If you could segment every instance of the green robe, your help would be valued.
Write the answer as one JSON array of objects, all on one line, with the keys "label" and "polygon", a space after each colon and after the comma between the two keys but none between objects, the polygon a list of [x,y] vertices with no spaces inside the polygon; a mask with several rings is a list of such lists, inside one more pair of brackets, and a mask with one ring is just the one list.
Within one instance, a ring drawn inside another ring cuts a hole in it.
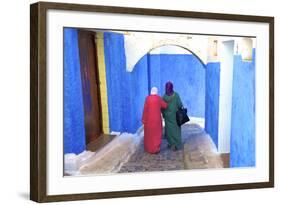
[{"label": "green robe", "polygon": [[169,146],[175,145],[177,149],[180,149],[182,144],[181,137],[181,127],[179,126],[178,125],[176,121],[176,113],[179,108],[182,107],[182,103],[180,98],[178,94],[175,92],[170,96],[166,95],[166,93],[163,97],[163,100],[168,103],[168,107],[167,108],[162,110],[162,114],[165,121],[165,136],[167,139]]}]

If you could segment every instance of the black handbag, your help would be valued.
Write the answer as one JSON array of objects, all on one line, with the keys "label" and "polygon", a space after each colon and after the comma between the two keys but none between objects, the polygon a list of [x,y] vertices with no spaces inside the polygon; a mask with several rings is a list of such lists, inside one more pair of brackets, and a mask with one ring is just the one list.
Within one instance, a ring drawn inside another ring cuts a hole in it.
[{"label": "black handbag", "polygon": [[178,126],[180,126],[189,121],[190,121],[190,120],[187,114],[187,109],[183,107],[182,108],[178,108],[180,109],[176,112],[176,119]]}]

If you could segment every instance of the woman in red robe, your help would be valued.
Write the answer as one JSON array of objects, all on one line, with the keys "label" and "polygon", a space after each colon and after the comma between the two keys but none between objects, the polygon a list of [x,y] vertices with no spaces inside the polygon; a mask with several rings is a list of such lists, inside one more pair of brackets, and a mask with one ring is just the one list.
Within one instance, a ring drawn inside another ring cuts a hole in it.
[{"label": "woman in red robe", "polygon": [[161,97],[157,95],[158,91],[159,90],[155,87],[154,86],[151,90],[151,95],[148,96],[145,101],[142,119],[142,123],[144,124],[144,148],[146,152],[153,154],[158,153],[160,150],[161,141],[162,137],[162,124],[161,109],[165,109],[167,106],[167,102],[163,101]]}]

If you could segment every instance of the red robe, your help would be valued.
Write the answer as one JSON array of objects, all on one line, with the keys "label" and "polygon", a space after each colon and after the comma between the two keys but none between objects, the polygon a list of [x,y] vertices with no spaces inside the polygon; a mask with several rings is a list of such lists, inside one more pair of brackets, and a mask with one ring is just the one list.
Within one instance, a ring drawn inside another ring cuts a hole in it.
[{"label": "red robe", "polygon": [[155,95],[150,95],[146,98],[143,112],[142,121],[144,125],[144,148],[146,152],[151,153],[158,153],[160,150],[161,141],[162,137],[162,123],[161,112],[161,108],[166,108],[167,106],[166,102],[162,100],[161,96]]}]

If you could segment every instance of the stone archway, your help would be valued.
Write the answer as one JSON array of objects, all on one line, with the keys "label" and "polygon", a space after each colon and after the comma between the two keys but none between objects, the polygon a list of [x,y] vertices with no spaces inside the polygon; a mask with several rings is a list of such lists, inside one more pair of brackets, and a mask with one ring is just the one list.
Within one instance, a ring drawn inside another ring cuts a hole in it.
[{"label": "stone archway", "polygon": [[[143,55],[131,73],[133,74],[141,72],[148,77],[143,79],[147,79],[145,89],[147,89],[147,93],[150,93],[150,89],[154,86],[158,87],[160,96],[164,91],[165,84],[168,80],[174,82],[175,89],[181,96],[183,104],[189,109],[189,116],[192,117],[192,120],[198,122],[202,128],[204,128],[205,108],[205,80],[206,66],[199,57],[187,48],[182,46],[171,44],[163,44],[156,47],[151,48],[148,52]],[[173,69],[169,68],[173,67]]]},{"label": "stone archway", "polygon": [[172,45],[180,47],[187,50],[196,56],[200,61],[204,65],[206,65],[208,60],[208,39],[204,37],[200,36],[192,36],[180,34],[163,34],[159,35],[159,32],[157,35],[152,33],[131,33],[125,36],[125,44],[126,66],[126,71],[131,72],[134,67],[141,58],[152,50],[159,47],[167,45]]},{"label": "stone archway", "polygon": [[[199,52],[195,50],[196,51],[191,50],[190,48],[185,45],[182,45],[178,43],[164,43],[159,45],[158,45],[150,49],[147,53],[149,53],[154,50],[158,48],[160,48],[166,46],[173,46],[178,47],[187,51],[188,52],[189,52],[197,58],[205,68],[207,62],[204,62],[204,58],[202,57],[201,53],[199,53]],[[201,56],[199,56],[200,54]]]}]

